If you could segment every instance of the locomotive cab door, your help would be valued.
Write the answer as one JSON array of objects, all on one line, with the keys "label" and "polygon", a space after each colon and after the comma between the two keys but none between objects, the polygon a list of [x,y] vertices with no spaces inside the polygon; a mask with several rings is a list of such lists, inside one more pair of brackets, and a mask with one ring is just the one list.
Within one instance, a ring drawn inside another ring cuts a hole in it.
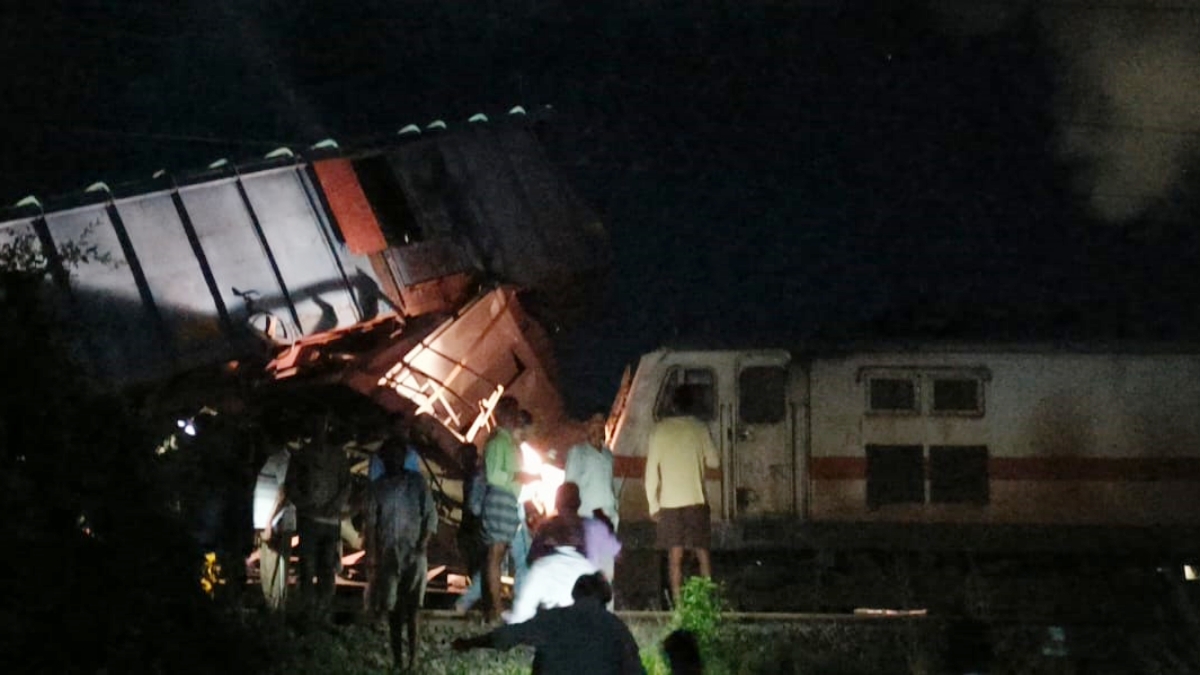
[{"label": "locomotive cab door", "polygon": [[738,518],[795,514],[794,480],[796,468],[791,443],[793,422],[788,397],[788,369],[790,358],[786,352],[740,354],[737,362],[736,393],[733,410],[726,433],[732,472],[732,489],[733,511]]}]

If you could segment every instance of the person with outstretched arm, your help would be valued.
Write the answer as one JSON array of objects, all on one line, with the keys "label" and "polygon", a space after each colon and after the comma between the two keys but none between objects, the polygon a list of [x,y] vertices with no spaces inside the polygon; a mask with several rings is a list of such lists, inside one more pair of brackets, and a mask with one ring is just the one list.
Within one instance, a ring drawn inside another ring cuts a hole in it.
[{"label": "person with outstretched arm", "polygon": [[543,675],[645,675],[636,641],[621,619],[607,610],[604,605],[611,599],[611,588],[601,572],[596,572],[578,577],[572,592],[574,603],[570,606],[541,610],[529,621],[506,625],[480,636],[456,639],[451,646],[458,652],[479,647],[506,650],[518,645],[532,645],[535,649],[533,672]]}]

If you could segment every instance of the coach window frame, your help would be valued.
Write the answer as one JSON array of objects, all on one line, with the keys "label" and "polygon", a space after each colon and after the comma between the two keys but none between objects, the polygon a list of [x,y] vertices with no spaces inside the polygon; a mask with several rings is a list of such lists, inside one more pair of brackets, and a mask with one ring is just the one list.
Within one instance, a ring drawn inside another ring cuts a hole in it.
[{"label": "coach window frame", "polygon": [[[986,410],[985,394],[986,390],[984,385],[986,378],[978,374],[967,371],[928,372],[922,376],[930,382],[926,388],[928,392],[928,399],[926,403],[926,415],[937,417],[984,417]],[[975,407],[970,409],[964,408],[948,408],[940,409],[936,406],[937,386],[938,381],[947,382],[973,382],[975,389]]]},{"label": "coach window frame", "polygon": [[[864,395],[865,399],[865,410],[868,415],[917,416],[922,415],[922,393],[923,389],[920,375],[916,372],[880,372],[868,374],[865,379]],[[908,381],[912,387],[912,408],[877,408],[873,406],[873,386],[876,381]]]},{"label": "coach window frame", "polygon": [[[874,365],[860,368],[855,378],[863,385],[864,412],[868,416],[896,416],[907,417],[914,416],[980,418],[986,416],[986,385],[991,379],[991,372],[986,366],[894,366]],[[972,409],[934,409],[934,393],[937,380],[958,381],[973,380],[976,390],[976,407]],[[872,390],[874,381],[908,380],[912,383],[914,405],[912,409],[898,408],[877,408],[872,406]]]}]

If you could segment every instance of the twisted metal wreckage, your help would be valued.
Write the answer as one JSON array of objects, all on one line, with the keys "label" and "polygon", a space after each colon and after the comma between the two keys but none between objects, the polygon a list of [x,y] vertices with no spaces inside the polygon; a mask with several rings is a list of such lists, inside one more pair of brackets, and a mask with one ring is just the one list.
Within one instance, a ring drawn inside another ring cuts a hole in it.
[{"label": "twisted metal wreckage", "polygon": [[[448,517],[461,499],[456,448],[486,436],[492,406],[503,393],[514,394],[546,429],[571,429],[557,386],[549,336],[527,308],[532,301],[539,316],[557,323],[579,309],[608,265],[608,239],[602,224],[558,175],[537,139],[546,109],[529,114],[519,106],[494,122],[479,114],[462,124],[409,125],[380,146],[345,150],[326,140],[300,153],[284,147],[248,164],[219,160],[195,174],[156,173],[150,181],[116,187],[97,182],[79,194],[45,203],[31,196],[0,216],[0,233],[41,251],[49,272],[40,300],[47,310],[70,318],[72,354],[96,382],[110,388],[143,393],[148,405],[171,415],[214,401],[244,399],[246,392],[329,391],[329,385],[351,389],[386,412],[408,412],[433,443],[425,456]],[[69,262],[58,254],[66,244],[80,242],[106,255]]]}]

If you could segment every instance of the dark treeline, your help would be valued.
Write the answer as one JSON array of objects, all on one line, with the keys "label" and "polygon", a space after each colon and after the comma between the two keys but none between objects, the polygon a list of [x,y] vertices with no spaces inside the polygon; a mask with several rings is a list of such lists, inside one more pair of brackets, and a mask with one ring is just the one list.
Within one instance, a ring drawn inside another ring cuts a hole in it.
[{"label": "dark treeline", "polygon": [[0,532],[7,550],[0,564],[0,660],[29,673],[164,672],[236,672],[254,666],[253,634],[241,630],[224,601],[206,596],[199,583],[203,556],[194,537],[195,502],[180,488],[209,479],[199,467],[185,467],[154,452],[166,434],[142,416],[129,399],[96,391],[72,362],[60,336],[71,324],[55,322],[38,303],[38,278],[6,272],[0,291],[0,438]]}]

